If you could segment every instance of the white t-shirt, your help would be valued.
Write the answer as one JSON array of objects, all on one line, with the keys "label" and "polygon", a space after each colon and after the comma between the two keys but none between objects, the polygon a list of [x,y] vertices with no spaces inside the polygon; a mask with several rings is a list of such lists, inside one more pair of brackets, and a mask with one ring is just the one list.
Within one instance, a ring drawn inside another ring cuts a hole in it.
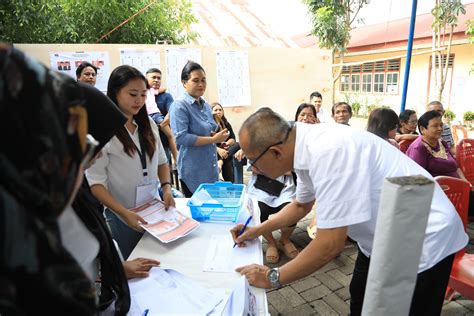
[{"label": "white t-shirt", "polygon": [[[115,199],[125,207],[129,209],[135,207],[136,197],[136,187],[148,181],[144,178],[139,154],[135,151],[134,155],[131,157],[124,152],[122,142],[115,136],[102,148],[102,155],[90,168],[86,170],[86,176],[90,185],[100,184],[104,186]],[[167,159],[158,133],[158,129],[155,122],[150,119],[150,123],[156,142],[156,149],[151,160],[151,162],[147,154],[147,162],[148,176],[149,180],[158,180],[158,165],[167,163]],[[138,128],[136,128],[134,133],[129,133],[137,147],[141,150],[138,133]]]},{"label": "white t-shirt", "polygon": [[330,115],[328,115],[327,110],[326,110],[321,106],[317,114],[318,120],[319,118],[320,123],[324,123],[329,122],[329,119]]},{"label": "white t-shirt", "polygon": [[[348,226],[348,236],[357,241],[363,253],[369,257],[371,253],[383,180],[388,177],[420,175],[433,179],[430,174],[408,157],[384,140],[368,132],[357,130],[341,124],[296,124],[296,141],[294,157],[294,168],[298,178],[296,198],[299,202],[306,203],[317,199],[317,228],[334,228]],[[430,268],[449,255],[465,247],[468,241],[462,222],[453,206],[438,184],[436,183],[418,272],[421,272]]]},{"label": "white t-shirt", "polygon": [[285,175],[274,179],[285,184],[285,186],[281,192],[279,196],[275,196],[268,193],[259,189],[255,188],[254,184],[256,183],[257,176],[253,174],[248,183],[247,189],[249,196],[257,199],[257,201],[262,202],[271,207],[278,207],[283,204],[291,202],[294,200],[296,189],[292,175],[290,176]]}]

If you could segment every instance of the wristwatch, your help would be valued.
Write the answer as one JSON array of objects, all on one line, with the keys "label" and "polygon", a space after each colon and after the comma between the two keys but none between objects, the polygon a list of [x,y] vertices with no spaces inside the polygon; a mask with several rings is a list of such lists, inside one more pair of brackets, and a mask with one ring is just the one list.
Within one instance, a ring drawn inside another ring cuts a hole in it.
[{"label": "wristwatch", "polygon": [[279,272],[279,268],[273,268],[269,270],[268,269],[267,276],[266,274],[268,280],[273,288],[281,288],[281,285],[279,281],[280,274]]}]

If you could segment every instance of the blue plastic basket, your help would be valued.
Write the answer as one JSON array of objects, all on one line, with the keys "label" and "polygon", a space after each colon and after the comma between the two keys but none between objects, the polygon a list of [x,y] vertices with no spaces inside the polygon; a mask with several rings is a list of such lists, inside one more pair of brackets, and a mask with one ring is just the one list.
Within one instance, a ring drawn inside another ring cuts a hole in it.
[{"label": "blue plastic basket", "polygon": [[217,182],[213,184],[205,183],[200,185],[195,192],[196,193],[204,189],[209,193],[212,198],[219,203],[204,203],[198,206],[193,204],[191,200],[186,204],[190,209],[193,218],[199,221],[220,222],[230,222],[234,223],[237,221],[239,213],[243,203],[245,189],[245,185],[241,184],[233,184],[230,182]]}]

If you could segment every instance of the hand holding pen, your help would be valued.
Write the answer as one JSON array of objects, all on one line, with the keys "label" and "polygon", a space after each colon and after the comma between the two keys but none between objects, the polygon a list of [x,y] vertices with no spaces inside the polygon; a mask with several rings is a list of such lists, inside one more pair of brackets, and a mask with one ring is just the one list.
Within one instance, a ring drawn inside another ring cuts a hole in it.
[{"label": "hand holding pen", "polygon": [[245,246],[244,241],[248,240],[252,240],[258,237],[259,235],[256,228],[254,227],[249,227],[248,225],[252,219],[251,215],[247,220],[245,224],[239,224],[232,228],[230,232],[231,232],[234,242],[235,242],[234,247],[237,245],[241,246]]}]

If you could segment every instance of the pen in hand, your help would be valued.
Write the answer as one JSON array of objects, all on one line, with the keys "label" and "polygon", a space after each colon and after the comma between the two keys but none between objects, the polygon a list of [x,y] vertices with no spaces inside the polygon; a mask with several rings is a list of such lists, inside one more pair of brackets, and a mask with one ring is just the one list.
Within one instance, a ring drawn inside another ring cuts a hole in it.
[{"label": "pen in hand", "polygon": [[[238,237],[243,234],[243,233],[250,222],[252,218],[252,215],[249,216],[251,217],[249,217],[240,231],[237,237]],[[233,247],[234,249],[236,245],[237,245],[235,242]]]}]

